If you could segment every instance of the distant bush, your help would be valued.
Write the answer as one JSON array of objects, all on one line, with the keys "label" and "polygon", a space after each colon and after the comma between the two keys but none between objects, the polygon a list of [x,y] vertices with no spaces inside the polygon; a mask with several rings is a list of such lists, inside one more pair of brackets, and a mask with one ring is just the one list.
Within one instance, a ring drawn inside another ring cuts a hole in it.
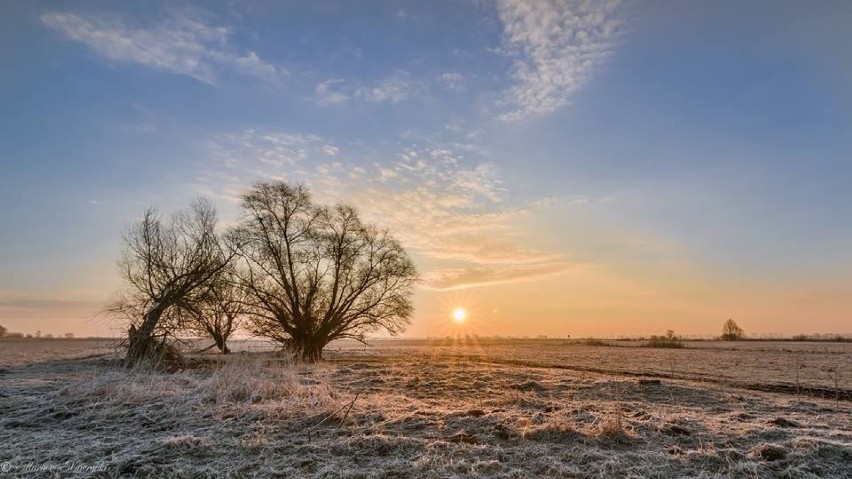
[{"label": "distant bush", "polygon": [[610,346],[610,343],[607,342],[601,339],[590,338],[588,339],[582,340],[581,344],[585,345],[592,346]]},{"label": "distant bush", "polygon": [[0,325],[0,338],[4,337],[7,333],[8,330],[4,327],[5,326]]},{"label": "distant bush", "polygon": [[729,318],[723,325],[723,333],[720,339],[727,341],[735,341],[740,340],[744,338],[744,330],[738,326],[736,322]]},{"label": "distant bush", "polygon": [[673,330],[668,330],[665,336],[652,335],[645,346],[655,348],[682,348],[683,344],[680,338],[676,336]]},{"label": "distant bush", "polygon": [[821,342],[852,342],[852,337],[844,337],[843,335],[821,334],[815,334],[811,335],[803,334],[799,334],[791,337],[788,341],[798,341]]}]

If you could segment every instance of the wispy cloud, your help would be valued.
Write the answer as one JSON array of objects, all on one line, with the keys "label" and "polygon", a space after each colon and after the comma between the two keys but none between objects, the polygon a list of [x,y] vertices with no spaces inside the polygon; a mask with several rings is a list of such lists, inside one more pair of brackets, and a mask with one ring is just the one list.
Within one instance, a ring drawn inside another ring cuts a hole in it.
[{"label": "wispy cloud", "polygon": [[321,106],[337,105],[346,102],[350,96],[340,89],[345,80],[341,79],[331,79],[318,83],[315,89],[315,92],[317,103]]},{"label": "wispy cloud", "polygon": [[525,264],[472,266],[473,267],[441,269],[428,272],[424,275],[425,284],[428,289],[440,291],[460,289],[521,281],[533,281],[548,276],[563,273],[570,269],[583,267],[569,265],[563,261],[544,261],[542,262]]},{"label": "wispy cloud", "polygon": [[65,319],[93,318],[104,306],[104,301],[97,298],[101,292],[86,290],[60,290],[45,294],[35,294],[27,291],[0,289],[0,320],[11,322],[4,325],[14,331],[19,330],[22,324],[30,325],[32,320],[53,316],[59,316]]},{"label": "wispy cloud", "polygon": [[616,0],[499,0],[498,13],[504,27],[504,51],[514,59],[513,72],[514,83],[506,93],[504,102],[508,110],[499,117],[505,121],[520,121],[551,113],[568,103],[572,95],[587,82],[604,59],[613,49],[619,29],[624,20],[621,11],[621,2]]},{"label": "wispy cloud", "polygon": [[103,305],[101,302],[94,301],[78,300],[52,299],[42,299],[28,298],[24,299],[18,298],[0,298],[0,314],[24,311],[41,310],[58,310],[81,309],[92,309],[96,310]]},{"label": "wispy cloud", "polygon": [[111,60],[141,64],[149,67],[192,77],[205,83],[214,84],[220,71],[230,70],[271,83],[279,81],[284,71],[262,59],[253,51],[240,52],[229,43],[232,28],[211,25],[185,12],[173,14],[156,24],[147,26],[130,26],[122,18],[108,15],[81,15],[65,12],[50,12],[42,15],[41,20],[45,25],[59,32],[69,39],[86,45],[100,55]]},{"label": "wispy cloud", "polygon": [[195,181],[194,186],[200,193],[238,202],[241,195],[249,185],[262,180],[301,180],[310,174],[311,165],[327,160],[339,154],[339,148],[315,135],[249,129],[242,132],[217,135],[207,141],[207,146],[215,163],[205,168]]},{"label": "wispy cloud", "polygon": [[398,103],[410,97],[414,88],[412,82],[404,76],[400,75],[395,76],[371,86],[358,88],[355,92],[355,95],[360,98],[371,102],[382,103],[386,102],[393,103]]},{"label": "wispy cloud", "polygon": [[220,160],[220,168],[208,172],[198,181],[199,189],[206,193],[214,192],[233,200],[250,184],[260,178],[274,178],[306,182],[321,202],[345,201],[356,205],[366,219],[389,227],[403,243],[424,261],[425,287],[435,289],[450,289],[529,279],[564,271],[574,267],[559,255],[537,250],[525,244],[525,233],[520,226],[525,218],[534,213],[535,205],[513,205],[508,199],[509,194],[495,166],[453,148],[415,146],[384,156],[335,146],[333,142],[311,135],[249,130],[239,134],[221,135],[211,140],[214,156]]},{"label": "wispy cloud", "polygon": [[446,72],[440,75],[440,81],[449,89],[457,91],[462,90],[466,81],[466,77],[462,74],[458,72],[454,71],[449,71],[451,72]]},{"label": "wispy cloud", "polygon": [[375,103],[399,103],[411,99],[424,89],[423,83],[412,78],[411,74],[403,70],[400,70],[386,78],[372,83],[362,84],[348,84],[345,80],[337,78],[323,81],[317,84],[315,91],[316,101],[321,106],[326,106],[343,104],[351,99],[355,99]]}]

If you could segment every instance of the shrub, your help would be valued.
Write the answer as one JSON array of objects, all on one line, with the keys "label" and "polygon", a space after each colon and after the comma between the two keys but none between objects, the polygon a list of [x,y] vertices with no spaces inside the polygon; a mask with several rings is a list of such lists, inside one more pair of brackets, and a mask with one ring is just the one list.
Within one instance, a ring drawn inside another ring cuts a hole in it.
[{"label": "shrub", "polygon": [[682,348],[683,344],[680,338],[676,336],[673,330],[668,330],[665,336],[652,335],[647,343],[647,347],[658,348]]},{"label": "shrub", "polygon": [[743,339],[744,335],[744,330],[738,326],[736,322],[729,318],[723,325],[723,333],[720,339],[727,341],[734,341]]}]

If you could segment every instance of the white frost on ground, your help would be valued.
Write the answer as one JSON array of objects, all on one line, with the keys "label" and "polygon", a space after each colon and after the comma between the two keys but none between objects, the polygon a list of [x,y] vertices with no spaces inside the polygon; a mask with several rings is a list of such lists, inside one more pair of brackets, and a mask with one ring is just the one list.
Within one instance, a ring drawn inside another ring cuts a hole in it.
[{"label": "white frost on ground", "polygon": [[[489,477],[852,477],[852,406],[849,402],[752,391],[711,382],[663,378],[659,384],[640,382],[641,377],[510,364],[471,348],[398,348],[330,353],[328,363],[296,367],[270,355],[234,355],[223,362],[172,373],[124,370],[101,358],[10,367],[0,371],[0,464],[7,463],[12,478],[21,464],[61,465],[67,462],[104,466],[93,475],[106,477]],[[539,361],[547,362],[549,353],[538,350]],[[515,352],[515,357],[535,354],[527,349]],[[20,476],[39,477],[19,471]]]}]

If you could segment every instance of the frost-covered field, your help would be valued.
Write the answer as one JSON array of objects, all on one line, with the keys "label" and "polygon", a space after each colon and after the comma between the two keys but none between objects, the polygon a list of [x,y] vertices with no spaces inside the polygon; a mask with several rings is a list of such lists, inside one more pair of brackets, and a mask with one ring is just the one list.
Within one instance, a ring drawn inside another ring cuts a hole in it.
[{"label": "frost-covered field", "polygon": [[2,339],[0,343],[0,367],[6,367],[66,359],[74,359],[106,354],[115,350],[119,341],[108,339]]},{"label": "frost-covered field", "polygon": [[[753,343],[756,348],[659,350],[585,346],[562,341],[464,342],[386,341],[366,350],[345,345],[332,346],[324,364],[300,366],[266,353],[236,354],[224,360],[211,354],[179,373],[122,370],[103,357],[4,367],[0,372],[0,464],[0,475],[31,477],[67,475],[177,477],[852,477],[852,402],[845,398],[746,389],[753,383],[776,384],[790,378],[775,375],[784,369],[786,354],[803,356],[814,364],[799,371],[802,383],[807,369],[838,368],[838,391],[848,391],[850,345],[810,344],[787,354],[790,344]],[[729,368],[713,377],[700,375],[715,363]],[[774,359],[776,363],[761,375],[759,362]],[[812,376],[827,389],[835,383]]]},{"label": "frost-covered field", "polygon": [[461,340],[446,339],[427,341],[381,341],[372,353],[379,354],[402,347],[420,350],[424,353],[435,351],[473,357],[482,360],[508,364],[560,367],[593,372],[617,373],[633,376],[657,376],[742,386],[795,391],[797,383],[801,394],[820,394],[831,397],[837,388],[852,393],[852,343],[784,342],[754,341],[731,342],[711,341],[686,341],[684,349],[659,349],[643,347],[644,341],[609,341],[610,347],[587,346],[581,341],[549,340]]}]

